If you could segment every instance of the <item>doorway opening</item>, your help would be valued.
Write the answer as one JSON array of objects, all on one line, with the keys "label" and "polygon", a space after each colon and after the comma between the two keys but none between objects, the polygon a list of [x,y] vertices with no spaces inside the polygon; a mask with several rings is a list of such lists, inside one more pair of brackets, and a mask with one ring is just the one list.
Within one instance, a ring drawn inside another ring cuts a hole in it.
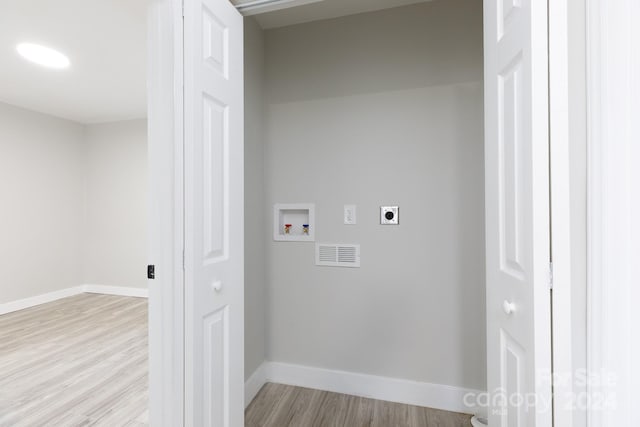
[{"label": "doorway opening", "polygon": [[115,425],[148,424],[148,352],[147,289],[148,185],[146,60],[148,1],[79,2],[70,0],[55,2],[35,1],[4,3],[0,20],[0,191],[2,195],[0,243],[0,425]]},{"label": "doorway opening", "polygon": [[[463,404],[463,396],[486,391],[483,45],[482,3],[471,1],[432,1],[320,19],[323,2],[245,18],[245,364],[247,423],[257,426],[263,418],[325,416],[333,402],[330,394],[286,388],[281,392],[319,404],[296,412],[286,405],[269,412],[269,397],[277,398],[280,384],[451,411],[451,415],[428,413],[420,416],[457,419],[453,413],[469,413],[460,425],[481,409]],[[319,265],[318,259],[334,249],[346,254],[350,244],[358,247],[359,267],[343,268],[345,264]],[[280,207],[312,206],[315,221],[286,214]],[[292,238],[304,234],[304,224],[315,227],[312,241]],[[388,224],[381,207],[397,216],[398,224]],[[350,406],[348,397],[336,404]],[[364,413],[375,408],[364,403]]]}]

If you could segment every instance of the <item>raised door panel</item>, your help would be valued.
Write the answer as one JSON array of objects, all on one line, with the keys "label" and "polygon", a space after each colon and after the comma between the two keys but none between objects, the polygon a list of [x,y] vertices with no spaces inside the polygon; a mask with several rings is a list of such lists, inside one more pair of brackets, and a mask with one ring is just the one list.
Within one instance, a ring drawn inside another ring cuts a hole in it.
[{"label": "raised door panel", "polygon": [[228,69],[229,30],[207,6],[203,4],[202,17],[202,55],[205,65],[214,70],[225,78],[228,78]]},{"label": "raised door panel", "polygon": [[227,201],[228,181],[228,107],[205,93],[202,101],[203,115],[202,145],[203,193],[203,262],[208,264],[225,259],[227,252],[229,230],[228,229],[228,205]]},{"label": "raised door panel", "polygon": [[519,53],[498,76],[498,116],[499,184],[499,196],[500,266],[502,271],[519,281],[525,280],[525,273],[523,263],[524,250],[523,246],[525,242],[522,227],[526,225],[524,215],[525,208],[524,203],[527,196],[525,186],[525,164],[526,156],[529,152],[523,133],[523,96],[524,92],[522,70],[522,57]]},{"label": "raised door panel", "polygon": [[229,368],[229,349],[227,344],[229,340],[228,317],[228,308],[226,306],[210,314],[203,319],[204,329],[203,355],[204,371],[203,397],[205,402],[210,402],[210,405],[204,405],[202,417],[206,426],[229,426],[229,409],[226,403],[229,396],[229,377],[226,373]]}]

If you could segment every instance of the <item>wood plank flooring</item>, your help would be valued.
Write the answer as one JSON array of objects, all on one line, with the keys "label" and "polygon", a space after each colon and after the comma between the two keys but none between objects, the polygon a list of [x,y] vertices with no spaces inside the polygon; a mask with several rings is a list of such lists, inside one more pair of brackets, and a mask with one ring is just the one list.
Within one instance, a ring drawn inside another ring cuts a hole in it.
[{"label": "wood plank flooring", "polygon": [[148,392],[147,378],[148,372],[147,299],[93,294],[83,294],[0,316],[0,426],[143,426],[148,424],[147,398]]},{"label": "wood plank flooring", "polygon": [[470,426],[470,416],[456,413],[347,395],[285,385],[268,383],[260,391],[245,412],[245,427],[464,427]]},{"label": "wood plank flooring", "polygon": [[[148,425],[148,384],[147,299],[93,294],[84,294],[0,316],[0,426],[31,427],[47,426],[64,427],[88,426],[139,427]],[[266,384],[246,410],[246,427],[465,427],[470,425],[469,416],[431,409],[277,384]]]}]

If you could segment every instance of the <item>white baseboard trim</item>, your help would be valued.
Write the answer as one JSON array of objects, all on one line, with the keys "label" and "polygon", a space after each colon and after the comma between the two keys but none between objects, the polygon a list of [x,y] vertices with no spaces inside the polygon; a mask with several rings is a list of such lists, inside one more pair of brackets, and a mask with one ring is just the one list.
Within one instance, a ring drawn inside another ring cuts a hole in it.
[{"label": "white baseboard trim", "polygon": [[105,294],[109,295],[126,296],[148,298],[148,289],[144,288],[125,287],[117,286],[110,286],[94,284],[86,284],[82,286],[83,292],[90,293]]},{"label": "white baseboard trim", "polygon": [[245,396],[245,410],[253,400],[261,388],[265,385],[267,381],[266,376],[266,372],[267,362],[260,365],[249,378],[245,383],[245,388],[244,392]]},{"label": "white baseboard trim", "polygon": [[77,286],[43,294],[18,300],[0,304],[0,315],[6,314],[24,309],[54,301],[79,294],[83,292],[82,286]]},{"label": "white baseboard trim", "polygon": [[112,286],[89,284],[79,286],[72,287],[48,293],[0,304],[0,315],[6,314],[65,298],[83,293],[94,293],[112,295],[139,297],[148,298],[148,289],[128,287]]},{"label": "white baseboard trim", "polygon": [[464,397],[468,392],[477,395],[482,391],[444,385],[412,381],[408,380],[312,367],[275,362],[264,362],[245,383],[245,398],[246,406],[253,399],[261,387],[267,382],[279,383],[340,393],[387,401],[414,405],[456,412],[472,414],[476,413],[478,408],[468,406],[464,404]]}]

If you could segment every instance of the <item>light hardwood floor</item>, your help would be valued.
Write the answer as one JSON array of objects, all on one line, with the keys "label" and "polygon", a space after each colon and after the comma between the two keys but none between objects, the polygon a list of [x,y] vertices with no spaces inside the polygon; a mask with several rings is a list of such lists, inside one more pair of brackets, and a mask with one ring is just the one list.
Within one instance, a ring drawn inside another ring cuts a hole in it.
[{"label": "light hardwood floor", "polygon": [[469,415],[455,413],[409,405],[387,402],[347,395],[285,385],[268,383],[261,390],[246,410],[245,427],[463,427],[471,426]]},{"label": "light hardwood floor", "polygon": [[147,300],[143,298],[124,297],[92,294],[83,294],[0,316],[0,426],[142,426],[148,424],[147,397],[148,350],[147,329]]},{"label": "light hardwood floor", "polygon": [[[147,299],[93,294],[83,294],[0,316],[0,426],[25,427],[40,426],[73,427],[79,426],[138,427],[148,425],[147,394],[148,356],[147,323]],[[266,384],[246,410],[246,427],[458,427],[470,425],[469,416],[432,409],[386,402],[346,395],[278,384]]]}]

